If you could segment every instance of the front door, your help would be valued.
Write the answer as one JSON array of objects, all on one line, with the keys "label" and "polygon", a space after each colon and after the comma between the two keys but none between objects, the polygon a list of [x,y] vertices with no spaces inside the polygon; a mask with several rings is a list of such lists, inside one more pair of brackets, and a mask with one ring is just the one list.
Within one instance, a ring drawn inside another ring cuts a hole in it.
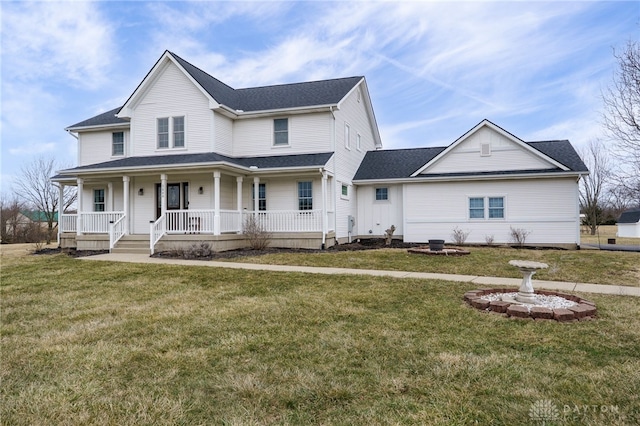
[{"label": "front door", "polygon": [[[189,203],[189,185],[186,181],[182,183],[171,183],[167,184],[166,210],[187,210]],[[160,217],[162,210],[162,203],[161,184],[156,184],[156,220]]]}]

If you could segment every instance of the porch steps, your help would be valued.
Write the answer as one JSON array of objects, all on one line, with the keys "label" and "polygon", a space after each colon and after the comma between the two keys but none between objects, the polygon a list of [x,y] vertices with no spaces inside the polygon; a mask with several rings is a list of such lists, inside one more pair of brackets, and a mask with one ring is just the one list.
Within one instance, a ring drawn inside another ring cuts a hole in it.
[{"label": "porch steps", "polygon": [[150,241],[148,235],[125,235],[117,242],[115,247],[112,249],[112,253],[120,253],[141,254],[145,254],[150,255]]}]

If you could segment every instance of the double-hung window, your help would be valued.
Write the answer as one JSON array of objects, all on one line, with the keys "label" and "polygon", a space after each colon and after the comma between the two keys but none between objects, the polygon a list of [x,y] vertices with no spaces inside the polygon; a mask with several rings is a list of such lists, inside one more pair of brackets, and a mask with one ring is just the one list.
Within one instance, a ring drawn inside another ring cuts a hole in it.
[{"label": "double-hung window", "polygon": [[274,137],[273,142],[275,146],[284,146],[289,144],[288,131],[288,118],[282,118],[280,119],[274,119],[273,125],[274,127]]},{"label": "double-hung window", "polygon": [[504,197],[469,197],[469,219],[505,219],[505,210]]},{"label": "double-hung window", "polygon": [[104,212],[105,210],[105,190],[103,189],[94,189],[94,192],[93,207],[94,212]]},{"label": "double-hung window", "polygon": [[[259,183],[258,186],[258,210],[261,211],[266,211],[267,209],[266,198],[266,184],[264,183]],[[252,200],[254,204],[255,202],[255,184],[252,184]]]},{"label": "double-hung window", "polygon": [[185,116],[177,116],[175,117],[165,117],[157,119],[157,146],[159,149],[178,148],[185,148]]},{"label": "double-hung window", "polygon": [[313,210],[312,181],[302,181],[298,183],[298,205],[299,210]]},{"label": "double-hung window", "polygon": [[112,135],[112,155],[115,156],[120,156],[124,155],[124,132],[113,132]]}]

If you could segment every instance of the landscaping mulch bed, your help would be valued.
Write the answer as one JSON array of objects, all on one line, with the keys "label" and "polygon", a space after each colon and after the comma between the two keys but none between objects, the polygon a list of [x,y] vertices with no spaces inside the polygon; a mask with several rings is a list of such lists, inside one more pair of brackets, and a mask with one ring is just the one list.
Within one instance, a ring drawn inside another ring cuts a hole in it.
[{"label": "landscaping mulch bed", "polygon": [[76,258],[109,253],[109,250],[84,250],[68,249],[64,249],[57,247],[59,248],[47,248],[35,251],[34,251],[33,255],[50,255],[62,253],[67,254],[68,256]]}]

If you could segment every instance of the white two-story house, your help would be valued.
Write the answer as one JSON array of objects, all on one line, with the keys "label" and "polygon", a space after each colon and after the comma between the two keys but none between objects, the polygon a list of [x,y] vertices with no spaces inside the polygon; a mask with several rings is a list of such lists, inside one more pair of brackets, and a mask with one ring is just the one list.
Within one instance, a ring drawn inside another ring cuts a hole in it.
[{"label": "white two-story house", "polygon": [[397,228],[394,236],[413,243],[436,238],[451,241],[451,232],[456,228],[468,233],[468,243],[509,243],[511,228],[526,230],[530,244],[569,247],[579,246],[578,181],[588,171],[568,140],[525,142],[485,119],[447,147],[383,150],[365,77],[357,77],[241,89],[232,88],[174,54],[166,50],[123,106],[69,126],[66,130],[78,139],[78,167],[61,171],[52,179],[60,184],[78,186],[77,214],[60,214],[60,245],[88,249],[132,250],[136,244],[151,252],[207,241],[217,251],[245,247],[249,244],[243,229],[248,220],[257,220],[271,236],[272,247],[325,248],[357,238],[381,237],[392,224]]}]

